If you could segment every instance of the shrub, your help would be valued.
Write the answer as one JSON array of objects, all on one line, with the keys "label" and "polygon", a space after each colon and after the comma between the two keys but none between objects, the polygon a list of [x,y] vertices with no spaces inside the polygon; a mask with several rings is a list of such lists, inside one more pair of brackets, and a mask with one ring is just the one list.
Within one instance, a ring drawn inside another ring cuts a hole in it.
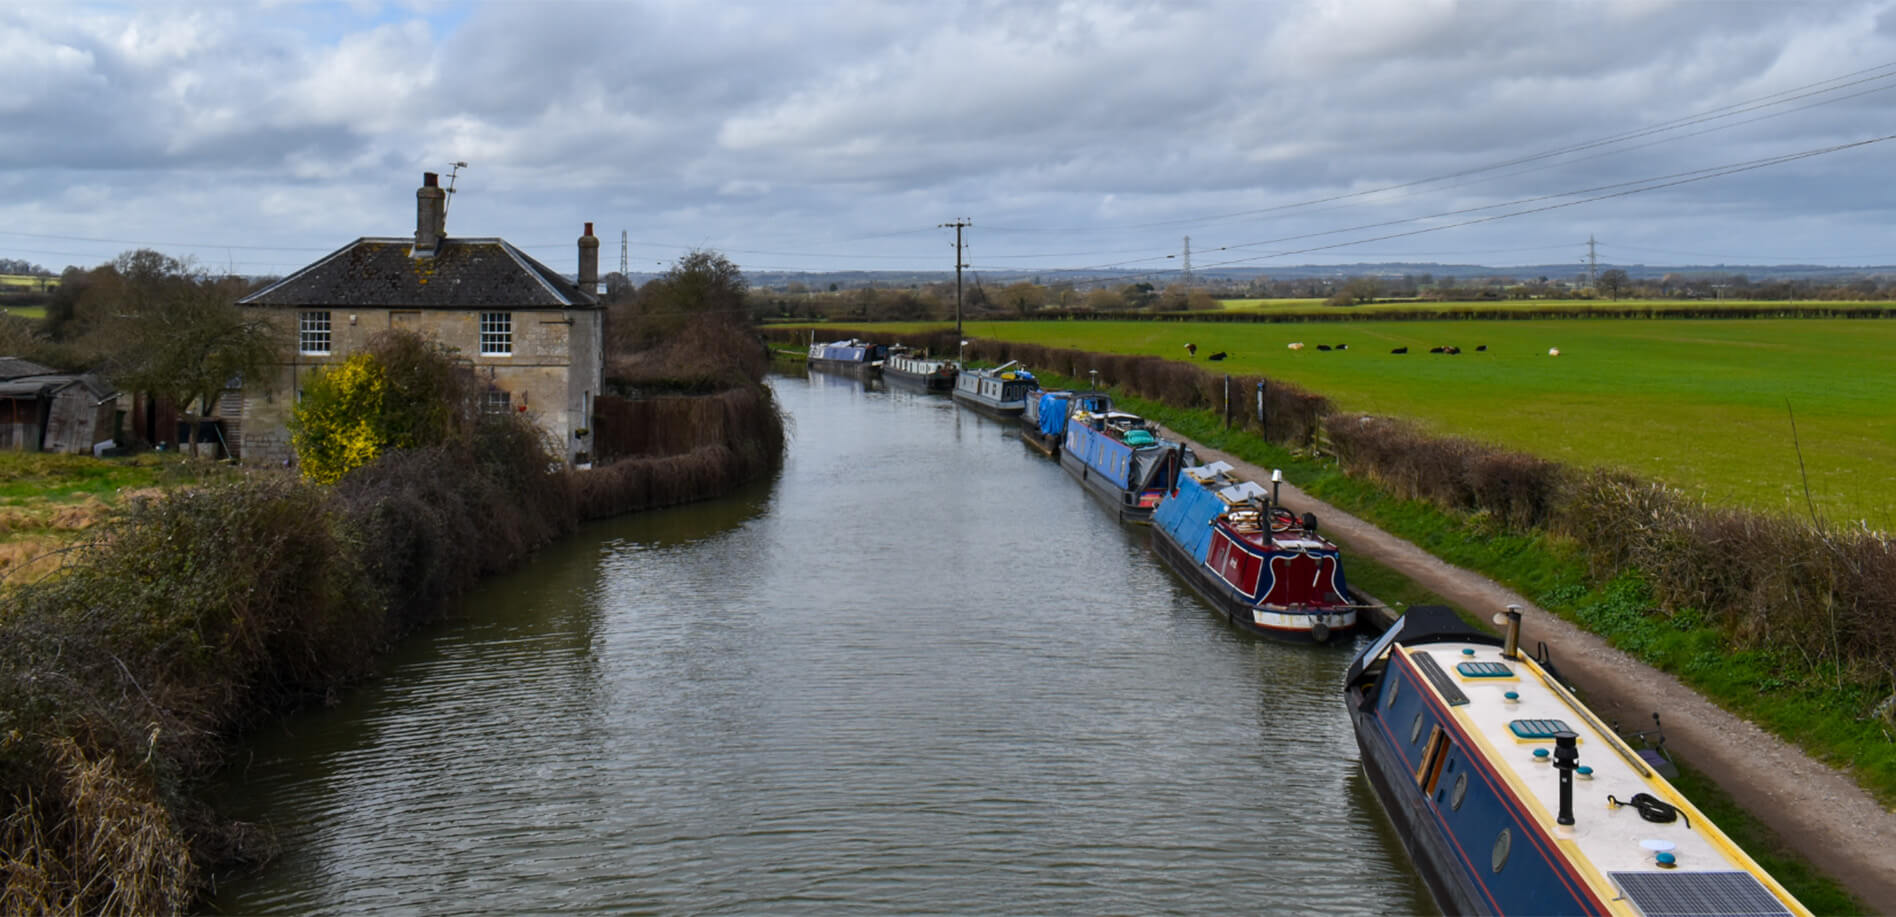
[{"label": "shrub", "polygon": [[334,367],[317,373],[306,383],[289,425],[304,476],[319,483],[332,483],[389,450],[431,446],[465,434],[476,414],[473,398],[474,386],[470,370],[455,360],[451,349],[409,331],[386,331],[372,337],[367,348]]}]

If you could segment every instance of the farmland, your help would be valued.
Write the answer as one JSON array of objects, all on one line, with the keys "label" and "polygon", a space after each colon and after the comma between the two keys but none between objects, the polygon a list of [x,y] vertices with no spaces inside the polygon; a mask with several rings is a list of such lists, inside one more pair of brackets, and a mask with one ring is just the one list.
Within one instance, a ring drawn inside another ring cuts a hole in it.
[{"label": "farmland", "polygon": [[1781,310],[1785,312],[1808,310],[1871,309],[1896,315],[1896,307],[1889,303],[1834,300],[1696,300],[1628,299],[1513,299],[1440,301],[1424,300],[1385,300],[1342,308],[1329,305],[1322,299],[1229,299],[1219,301],[1224,311],[1276,315],[1310,315],[1336,320],[1393,313],[1441,312],[1528,313],[1549,310],[1572,311],[1637,310],[1711,312],[1729,310]]},{"label": "farmland", "polygon": [[[1896,415],[1887,393],[1896,377],[1896,322],[1839,319],[1677,320],[1524,319],[1503,321],[1200,325],[1164,322],[969,322],[968,336],[1185,360],[1185,343],[1197,343],[1199,362],[1215,351],[1231,354],[1220,366],[1234,374],[1259,374],[1327,395],[1343,410],[1411,418],[1432,431],[1483,440],[1577,465],[1618,468],[1673,485],[1713,502],[1776,512],[1806,512],[1798,448],[1817,512],[1835,520],[1864,520],[1880,530],[1895,528]],[[1459,345],[1459,356],[1427,353],[1437,345]],[[1350,345],[1346,351],[1317,351],[1317,344]]]}]

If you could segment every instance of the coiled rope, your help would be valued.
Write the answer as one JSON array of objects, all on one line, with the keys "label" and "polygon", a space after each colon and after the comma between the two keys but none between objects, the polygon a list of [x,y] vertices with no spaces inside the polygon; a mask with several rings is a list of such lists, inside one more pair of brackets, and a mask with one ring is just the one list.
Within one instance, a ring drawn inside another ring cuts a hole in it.
[{"label": "coiled rope", "polygon": [[1690,819],[1677,807],[1641,791],[1627,801],[1623,802],[1609,794],[1606,799],[1612,807],[1633,806],[1645,820],[1658,823],[1668,823],[1684,817],[1686,828],[1690,828]]}]

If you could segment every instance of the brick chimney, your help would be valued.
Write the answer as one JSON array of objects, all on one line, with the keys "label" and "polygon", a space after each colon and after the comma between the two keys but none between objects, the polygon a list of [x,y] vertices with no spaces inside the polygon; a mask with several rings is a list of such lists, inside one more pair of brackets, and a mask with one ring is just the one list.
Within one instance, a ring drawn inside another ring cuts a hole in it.
[{"label": "brick chimney", "polygon": [[593,235],[593,223],[586,222],[583,236],[578,239],[578,260],[577,287],[589,295],[596,295],[599,281],[598,260],[599,240]]},{"label": "brick chimney", "polygon": [[417,191],[417,219],[414,250],[415,255],[432,255],[444,235],[445,207],[446,192],[438,186],[438,174],[433,172],[424,172],[423,186]]}]

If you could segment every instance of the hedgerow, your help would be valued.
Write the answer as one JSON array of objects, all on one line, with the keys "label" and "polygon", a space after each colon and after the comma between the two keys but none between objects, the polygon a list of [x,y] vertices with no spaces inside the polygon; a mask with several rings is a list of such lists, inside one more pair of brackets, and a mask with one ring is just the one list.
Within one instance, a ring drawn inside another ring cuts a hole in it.
[{"label": "hedgerow", "polygon": [[[1620,473],[1585,470],[1471,440],[1433,435],[1401,420],[1340,412],[1326,399],[1284,383],[1252,377],[1231,377],[1230,400],[1225,399],[1225,377],[1188,363],[1149,356],[1098,354],[1037,344],[976,339],[959,349],[971,360],[1016,360],[1072,379],[1097,379],[1129,394],[1184,409],[1208,409],[1273,443],[1333,456],[1347,473],[1369,479],[1400,498],[1423,500],[1454,512],[1483,515],[1515,530],[1547,532],[1571,540],[1586,554],[1601,582],[1632,573],[1649,589],[1648,616],[1701,615],[1719,624],[1731,651],[1765,649],[1790,652],[1811,671],[1834,670],[1875,697],[1887,697],[1896,681],[1896,540],[1862,525],[1838,526],[1818,516],[1788,517],[1707,505],[1677,490]],[[825,330],[826,338],[854,336],[888,343],[893,336],[848,329]],[[807,330],[772,329],[773,338],[789,344],[807,340]],[[1261,421],[1254,400],[1262,381],[1265,405]]]}]

